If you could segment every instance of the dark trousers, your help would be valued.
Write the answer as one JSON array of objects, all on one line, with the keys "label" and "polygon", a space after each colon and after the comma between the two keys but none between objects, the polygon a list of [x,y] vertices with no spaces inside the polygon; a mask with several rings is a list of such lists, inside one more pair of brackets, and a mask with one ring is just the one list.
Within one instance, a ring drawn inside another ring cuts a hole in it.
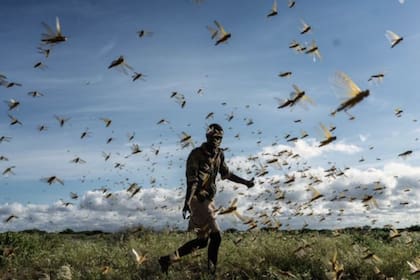
[{"label": "dark trousers", "polygon": [[220,232],[213,232],[206,238],[197,238],[187,242],[183,245],[177,250],[180,257],[184,256],[189,254],[195,250],[204,248],[208,246],[208,261],[210,267],[210,262],[216,268],[218,257],[218,252],[221,242],[221,236]]}]

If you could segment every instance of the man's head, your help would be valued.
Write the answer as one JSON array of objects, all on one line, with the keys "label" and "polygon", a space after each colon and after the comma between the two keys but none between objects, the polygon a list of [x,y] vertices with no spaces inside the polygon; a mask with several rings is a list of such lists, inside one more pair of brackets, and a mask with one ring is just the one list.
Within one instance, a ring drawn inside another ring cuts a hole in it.
[{"label": "man's head", "polygon": [[209,125],[207,129],[206,134],[207,143],[213,147],[216,148],[220,146],[222,141],[223,135],[223,128],[218,124],[214,123],[210,125]]}]

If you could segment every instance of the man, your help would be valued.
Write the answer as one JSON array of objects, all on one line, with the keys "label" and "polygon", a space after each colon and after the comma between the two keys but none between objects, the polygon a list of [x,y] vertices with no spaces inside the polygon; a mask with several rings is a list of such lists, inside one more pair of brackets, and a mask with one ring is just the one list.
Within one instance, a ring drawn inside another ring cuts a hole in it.
[{"label": "man", "polygon": [[221,241],[221,235],[219,226],[216,221],[215,216],[215,207],[213,199],[216,193],[216,177],[219,172],[222,179],[227,179],[231,181],[245,185],[249,188],[254,187],[254,178],[247,180],[240,177],[229,171],[224,159],[224,154],[220,147],[223,136],[223,130],[221,126],[217,124],[212,124],[207,128],[206,137],[207,141],[197,148],[193,149],[188,157],[186,166],[187,190],[183,210],[183,217],[186,218],[188,213],[190,213],[188,230],[197,232],[197,238],[186,243],[173,253],[159,258],[159,263],[163,272],[167,273],[169,267],[171,263],[197,249],[202,249],[208,246],[208,268],[210,274],[215,274],[217,264],[218,252]]}]

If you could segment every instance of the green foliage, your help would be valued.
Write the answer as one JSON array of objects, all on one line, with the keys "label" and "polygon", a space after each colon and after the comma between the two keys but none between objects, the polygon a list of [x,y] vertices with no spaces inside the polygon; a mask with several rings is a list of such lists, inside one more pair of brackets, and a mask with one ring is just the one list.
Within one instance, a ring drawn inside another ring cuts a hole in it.
[{"label": "green foliage", "polygon": [[[298,279],[328,279],[327,274],[332,268],[331,261],[336,250],[337,259],[344,267],[343,279],[382,279],[384,274],[388,277],[414,279],[405,261],[412,261],[420,251],[420,232],[405,232],[403,236],[409,235],[411,241],[408,245],[404,238],[389,239],[387,230],[346,230],[337,236],[328,231],[283,232],[285,231],[223,232],[222,243],[219,253],[218,279],[293,279],[285,275],[287,271]],[[159,256],[171,253],[188,240],[195,238],[192,233],[172,232],[156,232],[141,230],[136,232],[102,233],[75,233],[71,231],[60,233],[48,233],[37,231],[0,233],[0,279],[40,279],[42,274],[56,280],[63,268],[70,267],[72,279],[210,279],[207,273],[207,250],[199,250],[175,263],[170,268],[168,276],[162,274],[157,260]],[[137,264],[131,251],[132,247],[141,254],[146,255],[146,262]],[[374,253],[379,259],[365,259],[369,252]],[[382,275],[374,271],[375,265]]]}]

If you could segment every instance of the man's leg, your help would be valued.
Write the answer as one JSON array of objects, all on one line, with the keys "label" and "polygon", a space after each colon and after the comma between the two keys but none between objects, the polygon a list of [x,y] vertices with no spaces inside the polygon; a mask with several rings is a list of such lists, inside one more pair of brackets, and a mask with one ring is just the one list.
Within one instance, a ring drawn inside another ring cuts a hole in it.
[{"label": "man's leg", "polygon": [[218,252],[221,242],[221,235],[219,231],[214,232],[210,233],[209,238],[210,236],[210,241],[208,249],[208,265],[209,273],[214,274],[215,274],[216,270],[217,263],[218,257]]},{"label": "man's leg", "polygon": [[161,267],[162,272],[167,273],[169,267],[171,263],[175,261],[180,257],[190,254],[192,252],[197,249],[201,249],[206,247],[208,243],[208,238],[199,238],[201,237],[189,241],[176,250],[172,255],[168,255],[160,257],[159,259],[159,263]]},{"label": "man's leg", "polygon": [[189,254],[195,250],[197,249],[201,249],[207,247],[208,242],[208,238],[200,238],[200,237],[186,243],[177,250],[179,257]]}]

